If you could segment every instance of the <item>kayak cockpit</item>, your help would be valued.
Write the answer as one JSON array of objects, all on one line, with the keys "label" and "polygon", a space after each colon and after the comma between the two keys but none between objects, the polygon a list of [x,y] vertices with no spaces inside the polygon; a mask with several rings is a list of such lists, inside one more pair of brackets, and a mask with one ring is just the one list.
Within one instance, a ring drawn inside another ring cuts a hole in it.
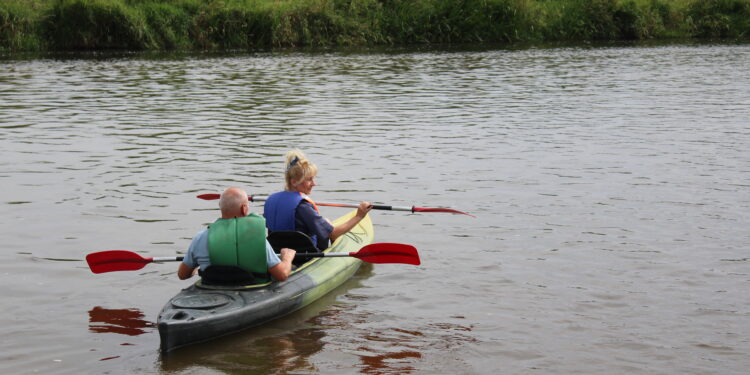
[{"label": "kayak cockpit", "polygon": [[[267,239],[274,251],[278,254],[282,248],[289,248],[293,249],[298,253],[314,253],[319,251],[309,236],[299,231],[274,231],[269,234]],[[299,257],[301,258],[295,258],[292,264],[298,267],[307,262],[310,258]]]}]

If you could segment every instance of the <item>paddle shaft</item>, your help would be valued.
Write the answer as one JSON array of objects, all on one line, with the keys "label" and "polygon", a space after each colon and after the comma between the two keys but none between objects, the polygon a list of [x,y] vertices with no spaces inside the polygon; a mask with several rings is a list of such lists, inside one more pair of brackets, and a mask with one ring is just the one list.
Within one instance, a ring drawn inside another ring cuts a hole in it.
[{"label": "paddle shaft", "polygon": [[[379,205],[372,205],[372,209],[379,210],[405,211],[410,212],[415,212],[414,207],[409,207],[403,206],[399,207],[395,206]],[[326,206],[336,207],[353,208],[357,208],[360,206],[355,204],[335,203],[330,203],[316,202],[317,205]],[[259,201],[261,199],[255,199]]]},{"label": "paddle shaft", "polygon": [[[373,204],[372,209],[379,210],[402,211],[410,212],[414,213],[419,212],[445,212],[474,216],[463,212],[446,208],[425,208],[413,206],[410,207],[406,206],[375,205],[374,205]],[[359,208],[358,204],[337,203],[329,202],[316,202],[316,205],[323,206],[337,207],[354,208]],[[202,194],[197,197],[206,200],[215,200],[220,198],[220,194]],[[251,202],[263,202],[267,200],[267,198],[248,195],[248,200]]]},{"label": "paddle shaft", "polygon": [[312,253],[298,253],[300,252],[296,253],[295,258],[298,257],[302,258],[321,257],[349,257],[356,256],[357,252],[328,253],[324,253],[320,252]]},{"label": "paddle shaft", "polygon": [[[372,205],[372,209],[381,210],[405,211],[414,212],[413,207],[407,207],[403,206],[401,207],[397,207],[385,205]],[[360,206],[357,204],[337,203],[333,202],[316,202],[317,205],[324,206],[338,207],[353,208],[357,208]],[[254,202],[263,202],[267,200],[267,198],[248,195],[249,201]],[[220,196],[216,198],[217,200]]]},{"label": "paddle shaft", "polygon": [[[303,258],[322,257],[354,257],[369,263],[398,263],[420,265],[420,260],[416,248],[410,245],[394,243],[376,243],[364,246],[357,252],[326,253],[322,252],[308,253],[296,253],[295,257]],[[133,271],[141,269],[147,264],[157,262],[182,261],[184,257],[144,257],[134,252],[125,250],[111,250],[87,254],[86,260],[93,273],[100,273],[116,271]]]},{"label": "paddle shaft", "polygon": [[[355,252],[347,253],[329,253],[318,252],[314,253],[296,253],[295,257],[307,258],[318,257],[345,257],[354,256]],[[150,259],[151,262],[159,262],[182,261],[185,257],[154,257],[152,258],[145,258],[146,260]]]},{"label": "paddle shaft", "polygon": [[[356,257],[357,253],[353,252],[331,253],[316,252],[314,253],[296,253],[295,258],[302,258],[325,257]],[[153,262],[160,262],[181,261],[185,258],[183,257],[154,257],[149,259]]]}]

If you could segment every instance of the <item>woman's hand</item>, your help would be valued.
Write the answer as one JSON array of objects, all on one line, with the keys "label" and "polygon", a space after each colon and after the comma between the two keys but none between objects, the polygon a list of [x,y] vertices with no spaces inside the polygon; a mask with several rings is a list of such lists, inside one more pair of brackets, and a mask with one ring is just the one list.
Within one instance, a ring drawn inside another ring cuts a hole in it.
[{"label": "woman's hand", "polygon": [[358,206],[356,214],[344,223],[334,227],[333,231],[329,234],[329,239],[333,242],[339,237],[349,231],[357,225],[361,220],[365,218],[368,212],[372,209],[373,205],[369,202],[362,201]]},{"label": "woman's hand", "polygon": [[371,209],[372,209],[373,205],[369,202],[363,201],[362,203],[361,201],[357,209],[357,214],[355,215],[361,219],[364,218]]}]

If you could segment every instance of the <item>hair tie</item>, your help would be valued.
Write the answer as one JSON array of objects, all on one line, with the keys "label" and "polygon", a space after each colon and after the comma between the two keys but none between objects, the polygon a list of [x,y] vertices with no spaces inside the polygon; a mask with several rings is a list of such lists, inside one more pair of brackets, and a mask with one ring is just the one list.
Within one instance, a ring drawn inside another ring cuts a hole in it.
[{"label": "hair tie", "polygon": [[299,162],[299,157],[295,156],[290,163],[287,168],[287,172],[289,170],[295,165]]}]

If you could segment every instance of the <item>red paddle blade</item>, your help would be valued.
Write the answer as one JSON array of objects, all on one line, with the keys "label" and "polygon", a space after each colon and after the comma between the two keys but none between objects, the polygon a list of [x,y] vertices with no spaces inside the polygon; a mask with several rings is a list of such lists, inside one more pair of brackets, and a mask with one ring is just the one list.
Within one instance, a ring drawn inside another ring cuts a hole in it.
[{"label": "red paddle blade", "polygon": [[205,200],[215,200],[220,199],[220,194],[213,193],[209,193],[207,194],[203,194],[197,195],[197,198]]},{"label": "red paddle blade", "polygon": [[145,258],[134,252],[123,250],[111,250],[92,253],[86,256],[87,263],[93,273],[101,273],[117,271],[126,271],[139,270],[152,261],[152,258]]},{"label": "red paddle blade", "polygon": [[365,246],[357,252],[352,252],[348,254],[369,263],[399,263],[417,265],[421,264],[417,249],[413,246],[405,244],[393,243],[376,243]]},{"label": "red paddle blade", "polygon": [[460,214],[470,216],[476,218],[475,216],[462,211],[457,210],[448,208],[441,208],[419,207],[412,207],[412,211],[415,212],[440,212],[449,213]]}]

